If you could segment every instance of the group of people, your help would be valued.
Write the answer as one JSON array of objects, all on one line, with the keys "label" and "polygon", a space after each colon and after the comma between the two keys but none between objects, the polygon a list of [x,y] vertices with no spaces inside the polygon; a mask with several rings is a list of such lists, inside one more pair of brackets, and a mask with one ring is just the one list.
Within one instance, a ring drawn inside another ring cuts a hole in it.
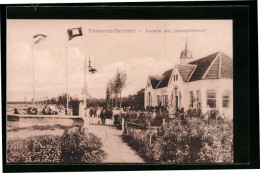
[{"label": "group of people", "polygon": [[113,119],[113,111],[109,108],[107,109],[103,108],[100,113],[100,116],[102,124],[105,124],[106,119]]},{"label": "group of people", "polygon": [[[114,120],[113,124],[116,124],[118,120],[118,118],[120,115],[120,110],[115,108],[116,109],[112,109],[104,107],[103,107],[101,111],[100,110],[100,114],[99,116],[101,120],[101,122],[103,125],[106,124],[106,120],[112,120],[112,121]],[[98,116],[97,112],[97,108],[91,108],[89,112],[89,116],[92,117],[97,118]]]},{"label": "group of people", "polygon": [[24,108],[14,108],[14,114],[20,114],[37,115],[54,115],[61,114],[63,110],[64,114],[66,111],[64,107],[60,105],[37,105],[35,106]]}]

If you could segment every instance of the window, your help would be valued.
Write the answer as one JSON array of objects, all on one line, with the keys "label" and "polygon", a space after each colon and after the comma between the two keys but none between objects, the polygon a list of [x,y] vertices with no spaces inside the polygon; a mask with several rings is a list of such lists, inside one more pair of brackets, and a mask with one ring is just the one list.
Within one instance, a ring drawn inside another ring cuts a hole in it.
[{"label": "window", "polygon": [[174,82],[175,80],[175,74],[174,76]]},{"label": "window", "polygon": [[176,74],[176,82],[178,79],[178,74]]},{"label": "window", "polygon": [[147,99],[147,105],[150,106],[152,105],[152,97],[150,92],[148,92]]},{"label": "window", "polygon": [[167,108],[168,104],[168,95],[165,95],[165,105]]},{"label": "window", "polygon": [[197,90],[197,108],[201,107],[201,94],[200,90]]},{"label": "window", "polygon": [[178,88],[176,87],[174,88],[175,100],[175,109],[178,109],[179,107],[179,105],[178,100],[179,102],[178,93]]},{"label": "window", "polygon": [[193,91],[190,91],[190,107],[192,107],[193,109],[194,103],[194,98]]},{"label": "window", "polygon": [[171,97],[171,107],[173,107],[173,92],[172,90]]},{"label": "window", "polygon": [[226,90],[224,92],[223,90],[222,97],[222,106],[223,108],[227,108],[229,105],[229,92],[230,91]]},{"label": "window", "polygon": [[158,95],[157,94],[158,106],[162,106],[162,96]]},{"label": "window", "polygon": [[206,94],[206,102],[207,106],[209,106],[211,108],[215,108],[216,106],[216,94],[215,90],[208,90]]},{"label": "window", "polygon": [[164,95],[161,96],[162,100],[162,106],[165,106],[165,100]]}]

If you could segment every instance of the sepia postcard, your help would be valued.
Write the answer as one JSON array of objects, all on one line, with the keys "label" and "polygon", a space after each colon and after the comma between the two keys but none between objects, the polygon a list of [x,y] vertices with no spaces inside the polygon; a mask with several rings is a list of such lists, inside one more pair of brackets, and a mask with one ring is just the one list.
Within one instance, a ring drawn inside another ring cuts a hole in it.
[{"label": "sepia postcard", "polygon": [[7,62],[6,66],[7,86],[7,129],[6,160],[7,164],[104,164],[108,163],[123,164],[130,163],[185,164],[234,163],[233,130],[233,20],[90,20],[26,19],[22,20],[14,19],[7,19],[6,40]]}]

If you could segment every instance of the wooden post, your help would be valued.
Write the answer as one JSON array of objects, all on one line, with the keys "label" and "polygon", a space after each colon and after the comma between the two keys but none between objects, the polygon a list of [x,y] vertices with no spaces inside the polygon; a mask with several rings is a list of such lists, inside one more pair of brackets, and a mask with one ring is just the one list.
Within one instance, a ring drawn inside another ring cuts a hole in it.
[{"label": "wooden post", "polygon": [[127,123],[125,123],[125,128],[124,126],[125,129],[124,130],[127,135],[128,133]]},{"label": "wooden post", "polygon": [[122,132],[124,135],[124,118],[122,118]]},{"label": "wooden post", "polygon": [[151,130],[150,123],[148,124],[149,132],[149,149],[151,145]]},{"label": "wooden post", "polygon": [[152,137],[151,133],[149,133],[149,145],[151,148],[151,137]]},{"label": "wooden post", "polygon": [[151,155],[151,136],[152,138],[151,132],[151,128],[150,124],[151,126],[150,121],[148,125],[149,135],[149,158]]},{"label": "wooden post", "polygon": [[164,127],[165,123],[165,119],[164,118],[162,124]]}]

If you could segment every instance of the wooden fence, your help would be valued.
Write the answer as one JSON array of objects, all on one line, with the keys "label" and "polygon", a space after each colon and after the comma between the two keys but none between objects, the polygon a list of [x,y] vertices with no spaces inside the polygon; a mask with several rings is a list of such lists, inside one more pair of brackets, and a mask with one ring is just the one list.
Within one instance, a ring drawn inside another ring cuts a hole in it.
[{"label": "wooden fence", "polygon": [[165,125],[165,119],[163,119],[163,121],[161,125],[159,126],[151,126],[149,123],[148,126],[144,125],[131,122],[123,120],[125,119],[123,117],[122,119],[122,134],[125,135],[123,134],[128,133],[127,131],[129,126],[134,127],[131,129],[135,129],[146,130],[149,132],[149,145],[151,145],[152,132],[157,130],[160,127]]}]

